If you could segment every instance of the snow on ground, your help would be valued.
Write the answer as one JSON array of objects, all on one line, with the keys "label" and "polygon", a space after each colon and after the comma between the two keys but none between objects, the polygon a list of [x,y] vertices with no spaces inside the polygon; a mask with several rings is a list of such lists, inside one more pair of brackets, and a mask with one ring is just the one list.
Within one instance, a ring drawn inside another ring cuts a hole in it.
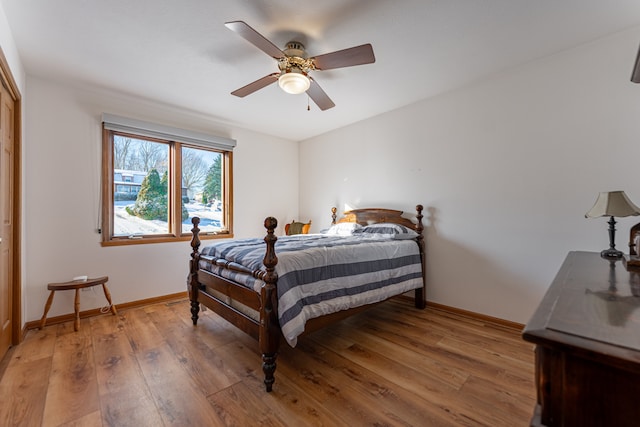
[{"label": "snow on ground", "polygon": [[[133,235],[164,234],[168,234],[168,226],[166,221],[154,220],[147,220],[127,214],[126,206],[133,206],[134,202],[116,202],[114,208],[114,235],[121,236]],[[200,203],[189,203],[184,204],[189,212],[189,219],[182,224],[183,232],[190,232],[192,227],[191,218],[197,216],[201,218],[200,229],[206,232],[220,230],[222,215],[222,211],[213,211],[208,207]]]}]

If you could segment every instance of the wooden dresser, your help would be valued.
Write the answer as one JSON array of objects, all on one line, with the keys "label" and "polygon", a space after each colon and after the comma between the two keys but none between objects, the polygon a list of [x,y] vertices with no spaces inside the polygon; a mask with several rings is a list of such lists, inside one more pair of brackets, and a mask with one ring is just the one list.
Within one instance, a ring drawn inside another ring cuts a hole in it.
[{"label": "wooden dresser", "polygon": [[621,261],[611,261],[601,258],[599,253],[583,252],[570,252],[539,306],[523,331],[523,338],[535,344],[537,403],[530,426],[565,427],[640,426],[640,271],[628,271]]}]

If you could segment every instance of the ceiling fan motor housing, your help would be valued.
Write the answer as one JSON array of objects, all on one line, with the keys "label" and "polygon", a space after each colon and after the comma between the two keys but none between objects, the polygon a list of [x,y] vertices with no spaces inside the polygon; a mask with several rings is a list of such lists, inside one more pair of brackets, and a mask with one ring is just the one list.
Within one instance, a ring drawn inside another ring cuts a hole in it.
[{"label": "ceiling fan motor housing", "polygon": [[302,43],[296,41],[287,42],[286,49],[282,52],[286,55],[279,59],[278,65],[282,75],[283,74],[289,72],[299,72],[306,75],[311,71],[315,69],[315,67],[312,59],[306,58],[306,54],[304,46]]},{"label": "ceiling fan motor housing", "polygon": [[299,42],[295,41],[291,41],[286,44],[286,48],[283,52],[288,56],[295,56],[299,57],[304,58],[306,57],[305,48],[303,44]]}]

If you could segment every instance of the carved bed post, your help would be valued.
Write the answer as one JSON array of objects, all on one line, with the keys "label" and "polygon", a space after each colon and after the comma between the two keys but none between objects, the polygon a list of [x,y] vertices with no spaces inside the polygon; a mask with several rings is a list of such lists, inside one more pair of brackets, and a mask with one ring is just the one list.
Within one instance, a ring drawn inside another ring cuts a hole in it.
[{"label": "carved bed post", "polygon": [[278,260],[275,251],[275,243],[277,240],[274,231],[277,226],[277,221],[274,217],[269,217],[264,220],[264,225],[267,230],[267,234],[264,239],[266,246],[266,250],[263,263],[266,268],[266,274],[263,276],[264,284],[261,289],[261,298],[262,306],[260,312],[260,321],[262,326],[260,329],[259,342],[262,355],[263,364],[262,366],[265,377],[264,382],[267,392],[271,392],[274,381],[274,375],[280,335],[281,334],[278,320],[277,283],[278,276],[275,270]]},{"label": "carved bed post", "polygon": [[190,302],[193,325],[195,326],[198,320],[199,306],[198,298],[199,290],[199,285],[197,275],[199,267],[199,252],[198,252],[200,244],[199,234],[200,230],[198,226],[200,222],[200,217],[193,217],[192,220],[193,228],[191,229],[192,235],[191,245],[192,249],[190,265],[190,270],[188,287]]},{"label": "carved bed post", "polygon": [[336,215],[337,209],[336,207],[332,207],[331,209],[332,215],[332,220],[331,224],[333,225],[336,224],[337,214]]},{"label": "carved bed post", "polygon": [[417,215],[416,216],[417,220],[416,229],[419,235],[417,239],[421,259],[423,278],[422,276],[423,286],[415,291],[415,307],[423,310],[426,306],[426,264],[425,247],[423,231],[425,230],[422,221],[423,217],[422,212],[424,207],[420,204],[416,206]]}]

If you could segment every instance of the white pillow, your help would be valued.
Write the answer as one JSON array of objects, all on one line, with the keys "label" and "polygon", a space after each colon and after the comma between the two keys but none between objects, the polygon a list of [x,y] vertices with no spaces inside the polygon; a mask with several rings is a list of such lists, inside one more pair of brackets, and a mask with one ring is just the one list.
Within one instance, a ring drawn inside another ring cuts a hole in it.
[{"label": "white pillow", "polygon": [[363,228],[360,224],[356,223],[349,222],[340,223],[334,224],[328,229],[324,231],[324,234],[331,235],[339,235],[344,236],[351,235],[358,230]]},{"label": "white pillow", "polygon": [[416,238],[419,234],[414,230],[406,226],[392,223],[377,223],[375,224],[370,224],[355,231],[354,234],[359,234],[364,236],[383,237],[400,240]]}]

